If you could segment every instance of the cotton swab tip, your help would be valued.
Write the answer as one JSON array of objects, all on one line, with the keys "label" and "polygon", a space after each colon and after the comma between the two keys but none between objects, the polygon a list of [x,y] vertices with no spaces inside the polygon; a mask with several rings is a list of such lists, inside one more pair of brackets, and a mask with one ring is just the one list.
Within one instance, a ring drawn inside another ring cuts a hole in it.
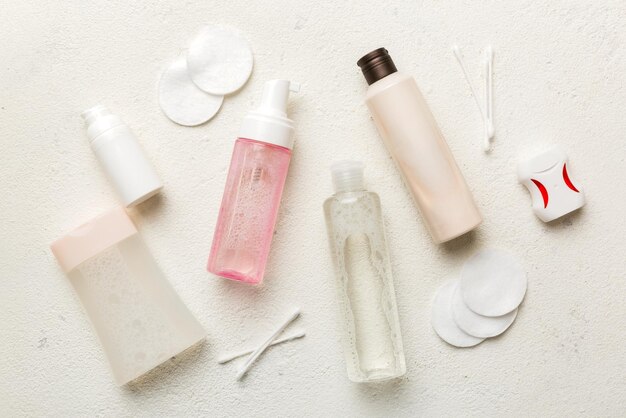
[{"label": "cotton swab tip", "polygon": [[488,125],[487,134],[488,132],[488,138],[492,140],[495,135],[495,129],[493,123],[490,122]]}]

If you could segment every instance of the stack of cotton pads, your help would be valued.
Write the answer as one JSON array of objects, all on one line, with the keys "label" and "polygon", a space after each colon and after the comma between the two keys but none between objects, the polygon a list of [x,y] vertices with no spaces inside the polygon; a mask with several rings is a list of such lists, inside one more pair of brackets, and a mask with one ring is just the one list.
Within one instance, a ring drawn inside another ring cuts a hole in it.
[{"label": "stack of cotton pads", "polygon": [[249,44],[239,31],[231,27],[222,25],[203,26],[190,44],[188,51],[179,57],[164,71],[159,84],[159,104],[166,116],[174,122],[186,126],[197,126],[210,120],[220,109],[224,96],[240,89],[247,81],[251,73],[253,65],[253,56]]},{"label": "stack of cotton pads", "polygon": [[432,325],[437,334],[446,342],[457,347],[469,347],[477,345],[487,338],[494,337],[506,331],[516,318],[518,309],[525,295],[527,284],[527,278],[522,266],[514,256],[507,251],[496,249],[487,249],[477,253],[464,264],[459,279],[447,280],[438,290],[433,303],[432,314]]}]

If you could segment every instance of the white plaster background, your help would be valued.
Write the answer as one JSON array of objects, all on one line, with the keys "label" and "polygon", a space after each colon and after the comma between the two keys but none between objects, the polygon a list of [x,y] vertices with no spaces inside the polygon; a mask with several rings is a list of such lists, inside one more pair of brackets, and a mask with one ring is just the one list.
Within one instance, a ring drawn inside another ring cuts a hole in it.
[{"label": "white plaster background", "polygon": [[[1,183],[0,400],[0,415],[7,416],[367,416],[624,416],[626,409],[625,155],[626,131],[626,8],[624,2],[518,1],[488,2],[460,1],[352,2],[157,1],[153,2],[100,1],[5,0],[0,7],[0,83]],[[129,388],[115,387],[101,350],[78,300],[47,247],[66,230],[118,202],[88,146],[78,113],[97,102],[107,105],[133,128],[165,181],[164,194],[131,212],[155,257],[176,290],[209,331],[206,345],[174,360]],[[405,378],[385,386],[360,386],[347,381],[340,343],[340,330],[321,203],[331,192],[328,166],[335,158],[363,158],[369,187],[380,193],[385,215],[408,367]],[[246,287],[210,276],[204,271],[233,142],[244,114],[256,104],[265,80],[280,77],[303,82],[303,91],[292,100],[290,111],[297,124],[296,146],[263,288]],[[476,233],[448,245],[433,245],[371,121],[362,99],[367,86],[354,63],[361,55],[381,45],[388,48],[401,71],[415,75],[475,195],[486,221]],[[529,278],[528,293],[515,324],[506,334],[472,349],[459,350],[446,345],[432,332],[429,321],[431,297],[445,276],[455,272],[471,253],[484,246],[508,247],[523,259]],[[208,22],[228,23],[245,31],[254,49],[255,66],[252,78],[240,93],[228,98],[216,119],[196,129],[177,126],[164,117],[157,106],[156,87],[161,70],[182,51],[197,27]],[[574,176],[587,192],[588,204],[580,213],[546,226],[531,213],[528,192],[516,182],[515,164],[519,157],[554,142],[568,151]],[[480,149],[482,128],[477,111],[449,47],[460,44],[478,85],[482,47],[491,43],[495,50],[495,119],[497,134],[493,153],[487,157]],[[306,328],[307,338],[268,351],[243,382],[235,382],[236,365],[218,366],[217,355],[257,342],[296,304],[305,312],[297,325]]]}]

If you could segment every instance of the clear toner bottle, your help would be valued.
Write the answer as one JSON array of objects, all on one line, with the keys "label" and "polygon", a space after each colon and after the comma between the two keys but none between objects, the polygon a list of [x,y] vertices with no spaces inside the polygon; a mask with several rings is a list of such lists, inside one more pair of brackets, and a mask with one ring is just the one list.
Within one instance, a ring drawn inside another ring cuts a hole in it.
[{"label": "clear toner bottle", "polygon": [[355,161],[341,161],[331,167],[335,194],[324,202],[325,218],[335,270],[340,309],[345,335],[343,341],[349,379],[356,382],[370,382],[396,378],[405,374],[406,369],[390,262],[384,232],[380,201],[378,194],[365,190],[363,179],[363,164]]}]

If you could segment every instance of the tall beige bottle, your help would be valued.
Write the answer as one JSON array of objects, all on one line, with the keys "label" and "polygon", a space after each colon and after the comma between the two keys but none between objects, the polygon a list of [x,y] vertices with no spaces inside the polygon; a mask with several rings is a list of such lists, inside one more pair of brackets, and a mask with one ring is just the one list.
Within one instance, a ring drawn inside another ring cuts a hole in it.
[{"label": "tall beige bottle", "polygon": [[477,227],[483,221],[460,170],[415,81],[412,77],[398,72],[386,49],[380,48],[365,55],[357,63],[369,85],[366,97],[366,102],[377,128],[400,171],[424,219],[428,230],[436,243],[442,243],[455,238]]}]

